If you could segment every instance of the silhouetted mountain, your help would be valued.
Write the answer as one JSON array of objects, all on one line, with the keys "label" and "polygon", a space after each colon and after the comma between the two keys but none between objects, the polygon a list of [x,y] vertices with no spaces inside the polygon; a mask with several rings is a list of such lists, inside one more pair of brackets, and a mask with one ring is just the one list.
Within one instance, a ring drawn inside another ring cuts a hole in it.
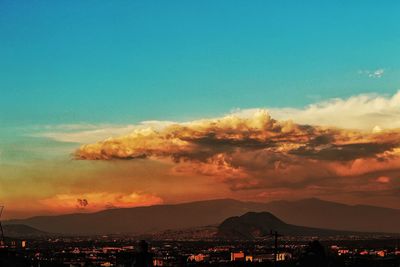
[{"label": "silhouetted mountain", "polygon": [[274,214],[285,221],[293,224],[305,226],[331,229],[367,232],[377,232],[400,233],[400,210],[387,208],[363,205],[349,205],[321,200],[314,198],[295,201],[279,201],[271,202],[266,204],[266,210]]},{"label": "silhouetted mountain", "polygon": [[20,224],[10,224],[8,225],[4,225],[3,228],[4,234],[6,237],[19,238],[30,238],[48,236],[49,234],[29,226]]},{"label": "silhouetted mountain", "polygon": [[56,216],[41,216],[20,220],[13,220],[4,222],[8,224],[25,224],[47,232],[67,234],[98,234],[121,233],[141,234],[152,233],[167,230],[172,230],[219,224],[225,219],[232,216],[240,215],[249,211],[262,211],[264,204],[258,203],[244,202],[228,199],[203,201],[171,205],[158,205],[147,207],[125,208],[111,209],[93,213],[72,214]]},{"label": "silhouetted mountain", "polygon": [[352,234],[351,232],[307,227],[288,224],[284,222],[269,212],[249,212],[241,216],[230,217],[219,225],[217,235],[218,237],[233,240],[250,240],[270,235],[271,230],[276,231],[280,234],[292,236],[322,236],[345,235]]},{"label": "silhouetted mountain", "polygon": [[121,233],[142,234],[153,233],[168,230],[175,230],[212,225],[218,225],[228,217],[239,216],[251,211],[255,212],[266,211],[271,212],[286,222],[292,224],[320,228],[367,232],[381,232],[400,233],[400,210],[359,205],[353,206],[314,199],[309,199],[291,202],[287,201],[278,201],[267,203],[244,202],[230,199],[202,201],[172,205],[159,205],[147,207],[125,208],[110,209],[93,213],[85,213],[54,216],[41,216],[18,220],[7,221],[6,224],[24,224],[46,232],[66,234],[100,234]]}]

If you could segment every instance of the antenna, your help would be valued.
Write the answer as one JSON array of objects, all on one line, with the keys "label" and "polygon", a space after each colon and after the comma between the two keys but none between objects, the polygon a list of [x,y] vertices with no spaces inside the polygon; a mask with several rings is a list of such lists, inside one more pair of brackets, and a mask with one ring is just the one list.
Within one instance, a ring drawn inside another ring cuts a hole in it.
[{"label": "antenna", "polygon": [[4,235],[3,228],[1,222],[1,218],[4,207],[3,205],[0,205],[0,247],[3,247],[4,245]]},{"label": "antenna", "polygon": [[274,266],[277,266],[277,262],[278,246],[278,238],[282,236],[284,236],[280,234],[276,231],[271,230],[270,232],[270,236],[274,238]]}]

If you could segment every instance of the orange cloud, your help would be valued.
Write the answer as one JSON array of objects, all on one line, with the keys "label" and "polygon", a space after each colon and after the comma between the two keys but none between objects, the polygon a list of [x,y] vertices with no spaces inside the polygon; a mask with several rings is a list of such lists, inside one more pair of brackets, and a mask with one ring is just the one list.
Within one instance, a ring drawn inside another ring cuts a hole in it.
[{"label": "orange cloud", "polygon": [[389,183],[391,179],[389,177],[385,176],[381,176],[379,177],[375,180],[379,183],[383,183],[384,184]]},{"label": "orange cloud", "polygon": [[40,200],[39,203],[46,209],[51,210],[55,210],[58,212],[71,212],[79,210],[82,211],[93,211],[102,210],[108,208],[123,208],[154,205],[164,203],[161,198],[154,195],[139,192],[135,192],[128,194],[104,192],[90,192],[92,193],[80,194],[59,194],[52,197]]},{"label": "orange cloud", "polygon": [[219,119],[194,121],[188,123],[174,124],[158,131],[149,128],[137,130],[130,134],[120,137],[107,139],[97,143],[82,146],[75,153],[76,158],[93,160],[126,159],[153,157],[171,157],[177,161],[188,159],[193,160],[205,161],[219,153],[231,153],[238,149],[247,150],[258,150],[263,149],[269,152],[315,158],[322,160],[334,160],[343,161],[366,157],[372,157],[380,153],[394,149],[399,143],[399,132],[370,133],[296,124],[291,121],[279,121],[272,119],[265,110],[259,110],[250,118],[243,118],[235,116],[227,116]]},{"label": "orange cloud", "polygon": [[400,130],[368,132],[297,124],[291,121],[276,121],[264,110],[258,110],[251,116],[243,117],[232,115],[220,118],[173,124],[157,130],[151,128],[136,130],[131,134],[81,146],[75,153],[76,159],[89,160],[102,160],[146,158],[159,160],[170,159],[178,165],[172,170],[176,173],[193,173],[214,177],[223,181],[233,190],[238,190],[268,187],[299,188],[313,185],[318,187],[333,177],[346,177],[363,175],[373,172],[399,168]]}]

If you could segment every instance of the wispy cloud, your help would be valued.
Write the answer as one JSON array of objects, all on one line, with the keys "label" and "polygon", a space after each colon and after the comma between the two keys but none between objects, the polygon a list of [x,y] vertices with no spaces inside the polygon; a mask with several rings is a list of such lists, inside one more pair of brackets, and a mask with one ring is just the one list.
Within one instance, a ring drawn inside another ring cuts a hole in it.
[{"label": "wispy cloud", "polygon": [[382,78],[385,72],[385,69],[381,68],[373,70],[359,70],[358,73],[362,75],[365,75],[370,78]]},{"label": "wispy cloud", "polygon": [[91,143],[99,140],[131,133],[136,130],[151,128],[158,129],[174,123],[169,121],[143,121],[138,124],[130,125],[94,124],[75,124],[53,125],[47,125],[43,127],[36,127],[35,133],[29,134],[32,136],[46,138],[61,142],[81,143]]}]

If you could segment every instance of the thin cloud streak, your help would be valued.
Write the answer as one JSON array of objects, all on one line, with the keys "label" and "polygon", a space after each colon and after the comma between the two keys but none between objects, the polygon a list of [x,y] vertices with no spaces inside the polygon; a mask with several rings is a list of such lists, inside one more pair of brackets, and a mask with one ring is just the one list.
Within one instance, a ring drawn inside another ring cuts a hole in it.
[{"label": "thin cloud streak", "polygon": [[374,70],[359,70],[358,73],[362,75],[366,75],[367,77],[377,79],[382,78],[385,72],[385,69],[381,68]]}]

